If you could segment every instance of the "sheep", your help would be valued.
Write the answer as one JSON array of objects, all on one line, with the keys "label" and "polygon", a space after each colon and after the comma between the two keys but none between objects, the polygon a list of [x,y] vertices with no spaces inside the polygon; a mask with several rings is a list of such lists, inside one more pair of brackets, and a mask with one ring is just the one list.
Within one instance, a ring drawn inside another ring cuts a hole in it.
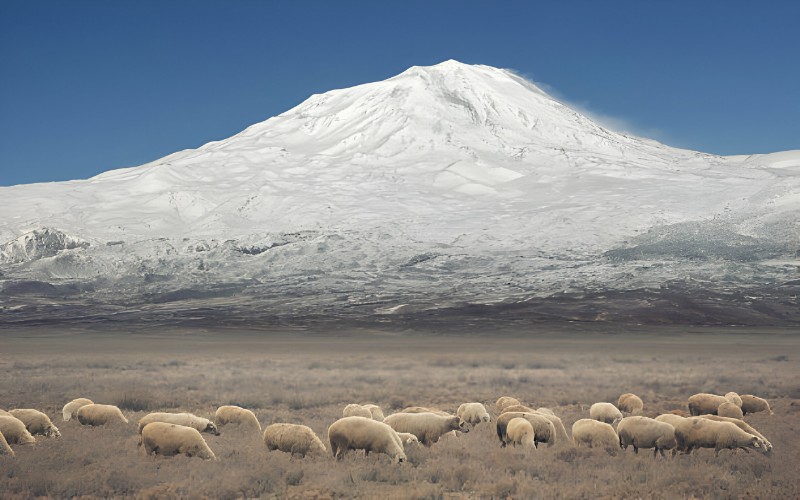
[{"label": "sheep", "polygon": [[359,416],[367,418],[372,418],[372,412],[367,408],[361,405],[357,404],[348,404],[343,410],[342,415],[343,417],[354,416]]},{"label": "sheep", "polygon": [[741,407],[743,414],[760,412],[765,411],[772,415],[775,413],[770,409],[770,405],[765,399],[752,395],[741,395],[742,404]]},{"label": "sheep", "polygon": [[405,432],[397,432],[397,433],[401,440],[404,445],[412,444],[418,446],[422,446],[418,438],[413,434]]},{"label": "sheep", "polygon": [[724,396],[728,401],[734,404],[740,408],[741,408],[743,402],[740,396],[740,395],[735,392],[729,392],[724,395]]},{"label": "sheep", "polygon": [[550,411],[545,408],[550,413],[537,409],[534,413],[542,416],[549,420],[553,424],[555,431],[554,444],[569,444],[571,442],[564,425],[561,419]]},{"label": "sheep", "polygon": [[229,424],[235,424],[241,427],[255,428],[261,434],[261,426],[255,414],[250,410],[242,408],[238,406],[229,405],[219,406],[215,413],[214,419],[215,423],[218,428]]},{"label": "sheep", "polygon": [[620,411],[634,415],[641,415],[643,410],[643,401],[636,395],[632,393],[625,393],[619,397],[617,406]]},{"label": "sheep", "polygon": [[729,402],[725,402],[720,405],[717,410],[716,414],[720,416],[728,417],[732,418],[741,419],[743,418],[743,412],[741,408],[733,403]]},{"label": "sheep", "polygon": [[207,418],[199,417],[191,413],[173,413],[153,412],[139,419],[138,428],[140,434],[144,427],[151,422],[160,422],[171,423],[191,427],[201,432],[209,433],[215,435],[221,435],[216,425]]},{"label": "sheep", "polygon": [[61,437],[59,430],[51,421],[47,415],[35,409],[15,409],[8,412],[13,416],[22,421],[29,432],[33,435],[42,435],[46,437]]},{"label": "sheep", "polygon": [[696,416],[706,414],[716,414],[718,407],[725,402],[731,402],[736,404],[737,398],[740,403],[741,399],[734,393],[729,393],[724,396],[706,393],[699,393],[689,397],[687,404],[691,416]]},{"label": "sheep", "polygon": [[715,456],[719,456],[719,452],[723,449],[729,449],[734,450],[739,448],[747,450],[752,448],[765,453],[769,451],[764,447],[761,439],[755,435],[749,434],[730,422],[721,422],[699,417],[689,417],[675,426],[675,434],[679,448],[689,453],[698,448],[715,448]]},{"label": "sheep", "polygon": [[147,455],[156,454],[166,456],[171,456],[181,454],[191,457],[197,457],[207,460],[216,460],[216,456],[196,429],[181,425],[157,421],[149,423],[142,428],[140,446],[144,446]]},{"label": "sheep", "polygon": [[475,425],[484,422],[490,422],[491,418],[483,404],[478,402],[462,403],[457,410],[456,415],[466,422],[466,423]]},{"label": "sheep", "polygon": [[540,407],[535,410],[536,413],[544,414],[548,414],[554,416],[556,416],[552,409],[544,407]]},{"label": "sheep", "polygon": [[455,416],[447,412],[441,410],[418,406],[412,406],[405,408],[397,413],[407,413],[411,414],[428,413],[432,413],[441,416],[446,416],[450,417]]},{"label": "sheep", "polygon": [[593,419],[580,419],[573,424],[572,429],[572,435],[575,446],[580,446],[582,443],[587,445],[591,448],[605,448],[608,453],[612,455],[616,455],[616,450],[620,447],[618,434],[610,424]]},{"label": "sheep", "polygon": [[505,408],[509,406],[515,405],[519,405],[523,404],[517,399],[509,396],[501,396],[496,402],[495,406],[498,413],[502,413]]},{"label": "sheep", "polygon": [[407,460],[402,442],[397,432],[388,424],[364,417],[353,416],[339,419],[328,428],[328,437],[333,455],[338,460],[342,459],[346,451],[363,449],[366,456],[372,451],[388,455],[394,463],[401,463]]},{"label": "sheep", "polygon": [[535,435],[535,443],[538,447],[539,443],[546,442],[551,447],[557,440],[556,430],[552,421],[548,419],[548,415],[525,412],[508,412],[500,415],[497,419],[496,427],[497,435],[501,443],[501,447],[506,447],[508,442],[507,429],[508,423],[511,419],[520,417],[526,419],[532,424]]},{"label": "sheep", "polygon": [[75,414],[80,424],[85,425],[97,426],[115,423],[120,423],[127,424],[128,420],[124,416],[118,407],[113,405],[97,404],[92,403],[80,407]]},{"label": "sheep", "polygon": [[764,447],[768,452],[772,450],[772,443],[754,428],[747,423],[740,419],[733,418],[715,415],[701,415],[700,418],[721,422],[727,422],[732,423],[744,431],[761,439]]},{"label": "sheep", "polygon": [[0,409],[0,416],[11,416],[11,414],[7,411]]},{"label": "sheep", "polygon": [[656,417],[655,420],[661,422],[667,423],[674,426],[678,423],[683,421],[686,417],[670,413],[662,414]]},{"label": "sheep", "polygon": [[599,421],[612,425],[623,418],[622,414],[617,407],[610,403],[604,402],[599,402],[593,404],[590,408],[590,418]]},{"label": "sheep", "polygon": [[507,441],[514,446],[520,445],[527,448],[536,448],[535,433],[533,426],[528,420],[522,417],[513,417],[508,423],[506,430]]},{"label": "sheep", "polygon": [[372,404],[364,404],[362,406],[370,411],[372,419],[383,422],[385,416],[381,409],[378,405]]},{"label": "sheep", "polygon": [[85,398],[78,398],[71,401],[64,406],[62,410],[62,415],[63,421],[70,421],[80,407],[90,404],[94,404],[92,400]]},{"label": "sheep", "polygon": [[525,405],[519,404],[510,405],[505,407],[500,413],[500,414],[512,412],[519,412],[534,413],[537,411],[532,408]]},{"label": "sheep", "polygon": [[21,445],[34,444],[35,442],[35,438],[26,428],[24,423],[20,420],[12,416],[0,416],[0,434],[2,434],[8,444],[17,444]]},{"label": "sheep", "polygon": [[324,445],[311,428],[304,425],[285,423],[275,423],[266,427],[263,434],[263,441],[269,451],[279,450],[293,455],[298,454],[304,457],[308,454],[315,455],[324,456],[327,451]]},{"label": "sheep", "polygon": [[619,443],[622,448],[627,450],[628,446],[633,445],[634,453],[638,453],[639,448],[654,448],[654,458],[660,452],[662,456],[665,456],[664,450],[673,450],[673,455],[677,445],[673,425],[643,416],[630,416],[622,419],[618,424],[617,431],[619,438]]},{"label": "sheep", "polygon": [[14,457],[16,453],[12,450],[7,441],[2,433],[0,433],[0,456],[6,455]]},{"label": "sheep", "polygon": [[448,416],[431,413],[396,413],[385,418],[384,422],[398,432],[408,432],[415,435],[423,445],[429,446],[438,441],[441,436],[448,432],[453,431],[469,432],[469,428],[465,422],[457,416],[448,415]]}]

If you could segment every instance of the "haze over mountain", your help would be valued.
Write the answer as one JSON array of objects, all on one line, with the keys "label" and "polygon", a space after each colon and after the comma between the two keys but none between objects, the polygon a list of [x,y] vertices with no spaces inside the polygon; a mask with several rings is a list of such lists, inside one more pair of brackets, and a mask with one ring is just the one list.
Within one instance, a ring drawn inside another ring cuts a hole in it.
[{"label": "haze over mountain", "polygon": [[414,67],[388,80],[327,92],[224,140],[181,151],[142,166],[110,171],[87,180],[0,188],[0,324],[79,320],[254,322],[292,322],[301,318],[401,321],[424,317],[736,324],[791,324],[799,322],[800,151],[724,158],[670,147],[654,141],[613,132],[557,101],[531,83],[507,70],[448,61],[429,67]]}]

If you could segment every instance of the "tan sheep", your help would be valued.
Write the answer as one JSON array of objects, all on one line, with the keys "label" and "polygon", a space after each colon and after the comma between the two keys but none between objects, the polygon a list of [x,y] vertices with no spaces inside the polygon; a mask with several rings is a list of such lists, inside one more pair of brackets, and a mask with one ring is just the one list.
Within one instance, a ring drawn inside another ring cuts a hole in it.
[{"label": "tan sheep", "polygon": [[735,404],[731,402],[726,402],[721,404],[718,408],[716,413],[717,415],[731,418],[742,419],[743,417],[743,413],[741,408]]},{"label": "tan sheep", "polygon": [[364,404],[363,407],[368,409],[371,414],[371,419],[383,422],[385,416],[381,409],[378,405],[372,404]]},{"label": "tan sheep", "polygon": [[740,395],[735,392],[729,392],[724,395],[724,396],[728,401],[734,404],[740,408],[741,408],[743,402],[740,396]]},{"label": "tan sheep", "polygon": [[745,432],[754,435],[762,440],[763,448],[768,452],[772,450],[772,443],[758,431],[747,423],[740,419],[733,418],[715,415],[702,415],[698,417],[720,422],[728,422],[734,424]]},{"label": "tan sheep", "polygon": [[394,463],[401,463],[407,460],[402,442],[397,432],[391,427],[385,423],[363,417],[353,416],[339,419],[328,428],[328,436],[333,456],[340,461],[348,450],[358,450],[363,449],[366,456],[372,451],[388,455]]},{"label": "tan sheep", "polygon": [[734,393],[729,393],[725,396],[723,396],[707,393],[699,393],[690,397],[687,403],[690,415],[695,416],[706,414],[716,414],[718,407],[725,402],[731,402],[736,404],[737,398],[740,403],[741,399]]},{"label": "tan sheep", "polygon": [[667,423],[673,426],[673,427],[684,420],[685,420],[685,417],[671,413],[663,414],[656,417],[655,420],[661,422]]},{"label": "tan sheep", "polygon": [[0,416],[11,416],[11,414],[7,411],[0,409]]},{"label": "tan sheep", "polygon": [[412,406],[405,408],[397,413],[408,413],[412,414],[427,413],[431,413],[442,416],[455,416],[449,413],[438,409],[418,406]]},{"label": "tan sheep", "polygon": [[515,447],[518,445],[528,448],[536,449],[535,432],[533,426],[526,418],[520,417],[515,417],[508,421],[506,429],[507,442]]},{"label": "tan sheep", "polygon": [[93,403],[80,407],[75,414],[79,422],[83,425],[99,426],[108,424],[119,423],[127,424],[128,420],[124,416],[118,407],[113,405],[97,404]]},{"label": "tan sheep", "polygon": [[654,457],[660,452],[661,456],[665,456],[664,450],[673,450],[673,454],[677,445],[674,428],[671,424],[642,416],[630,416],[622,419],[618,424],[617,431],[619,438],[619,443],[622,448],[626,450],[631,444],[636,454],[639,448],[654,448]]},{"label": "tan sheep", "polygon": [[465,422],[457,416],[447,415],[441,415],[433,413],[396,413],[385,418],[384,422],[398,432],[408,432],[415,435],[423,445],[429,446],[438,441],[441,436],[448,432],[454,431],[469,432],[469,428]]},{"label": "tan sheep", "polygon": [[580,419],[573,424],[572,429],[572,435],[575,446],[585,444],[592,448],[604,448],[609,454],[614,455],[620,447],[618,434],[610,424],[593,419]]},{"label": "tan sheep", "polygon": [[304,457],[309,454],[320,456],[324,456],[327,450],[322,442],[313,431],[312,429],[304,425],[285,423],[275,423],[266,427],[263,434],[263,440],[268,450],[272,451],[277,450],[292,454],[298,454]]},{"label": "tan sheep", "polygon": [[15,409],[8,412],[13,416],[23,422],[28,430],[32,435],[42,435],[46,437],[61,437],[59,430],[51,421],[49,417],[44,413],[34,409]]},{"label": "tan sheep", "polygon": [[186,426],[196,429],[200,432],[209,433],[215,435],[220,435],[217,426],[212,422],[205,418],[197,416],[191,413],[174,413],[154,412],[143,417],[139,420],[138,429],[140,433],[147,424],[154,422],[163,422]]},{"label": "tan sheep", "polygon": [[545,407],[540,407],[535,410],[536,413],[545,414],[550,414],[548,415],[556,416],[552,409]]},{"label": "tan sheep", "polygon": [[9,445],[7,441],[2,433],[0,433],[0,456],[15,456],[14,452]]},{"label": "tan sheep", "polygon": [[342,415],[343,417],[354,416],[359,416],[367,418],[372,418],[372,412],[367,408],[359,404],[348,404],[343,410]]},{"label": "tan sheep", "polygon": [[491,417],[483,404],[478,402],[471,402],[467,403],[464,403],[459,406],[457,410],[456,415],[469,424],[475,425],[484,422],[491,422]]},{"label": "tan sheep", "polygon": [[514,418],[524,418],[531,423],[535,434],[535,443],[538,447],[538,444],[544,442],[551,446],[557,441],[557,435],[556,430],[552,421],[548,419],[548,415],[526,412],[507,412],[502,414],[497,418],[496,425],[497,435],[501,443],[501,447],[505,447],[508,443],[507,428],[509,422]]},{"label": "tan sheep", "polygon": [[609,424],[615,423],[624,417],[617,407],[610,403],[604,402],[597,402],[590,406],[590,418],[602,422]]},{"label": "tan sheep", "polygon": [[70,421],[80,407],[90,404],[94,404],[92,400],[85,398],[78,398],[71,401],[64,406],[62,410],[62,417],[64,421]]},{"label": "tan sheep", "polygon": [[734,450],[740,448],[746,450],[755,449],[764,453],[770,451],[764,448],[762,440],[756,436],[746,432],[730,422],[721,422],[699,417],[689,417],[675,426],[675,434],[678,444],[678,448],[689,453],[698,448],[714,448],[716,457],[722,449],[729,449]]},{"label": "tan sheep", "polygon": [[397,432],[397,433],[401,440],[404,445],[411,445],[422,446],[418,438],[413,434],[405,432]]},{"label": "tan sheep", "polygon": [[534,413],[537,411],[532,408],[525,405],[519,404],[510,405],[505,407],[500,413],[500,414],[512,412],[519,412]]},{"label": "tan sheep", "polygon": [[2,434],[8,444],[17,444],[22,445],[33,444],[35,443],[35,439],[27,429],[22,421],[10,415],[8,416],[0,416],[0,434]]},{"label": "tan sheep", "polygon": [[636,395],[632,393],[625,393],[619,397],[617,406],[620,411],[633,415],[641,415],[643,411],[643,401]]},{"label": "tan sheep", "polygon": [[496,402],[495,406],[498,413],[502,413],[505,408],[509,406],[515,405],[519,405],[523,404],[517,399],[509,396],[501,396]]},{"label": "tan sheep", "polygon": [[197,457],[207,460],[216,460],[216,456],[196,429],[180,425],[157,421],[149,423],[142,428],[140,445],[143,445],[147,454],[156,454],[164,456],[172,456],[180,454],[192,457]]},{"label": "tan sheep", "polygon": [[743,414],[761,412],[765,411],[774,416],[774,412],[770,408],[769,402],[762,398],[752,395],[741,395]]},{"label": "tan sheep", "polygon": [[216,410],[214,420],[217,427],[222,427],[229,424],[233,424],[243,428],[251,428],[256,430],[260,433],[262,429],[260,424],[254,413],[250,410],[242,408],[238,406],[230,405],[225,405],[220,407]]},{"label": "tan sheep", "polygon": [[555,430],[554,444],[570,444],[571,442],[564,425],[561,419],[546,408],[543,410],[547,410],[550,412],[541,411],[541,409],[537,409],[534,413],[542,416],[551,421]]}]

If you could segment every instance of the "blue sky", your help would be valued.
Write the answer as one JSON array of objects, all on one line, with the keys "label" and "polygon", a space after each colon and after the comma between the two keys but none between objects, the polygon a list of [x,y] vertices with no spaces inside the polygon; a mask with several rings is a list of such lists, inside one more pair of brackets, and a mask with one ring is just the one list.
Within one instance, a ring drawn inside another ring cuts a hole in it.
[{"label": "blue sky", "polygon": [[800,147],[800,2],[672,1],[566,1],[560,2],[416,1],[80,1],[0,1],[0,185],[87,178],[110,169],[138,165],[177,151],[231,136],[250,125],[291,108],[314,93],[388,78],[413,65],[430,65],[452,58],[463,62],[511,68],[541,84],[560,99],[633,132],[676,146],[720,154],[764,153]]}]

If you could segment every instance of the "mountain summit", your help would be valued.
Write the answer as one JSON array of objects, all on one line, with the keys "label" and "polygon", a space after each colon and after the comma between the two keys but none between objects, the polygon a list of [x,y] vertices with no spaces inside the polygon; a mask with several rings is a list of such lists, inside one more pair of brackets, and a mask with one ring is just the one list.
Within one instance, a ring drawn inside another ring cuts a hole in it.
[{"label": "mountain summit", "polygon": [[[366,314],[459,307],[471,304],[523,304],[573,294],[633,293],[637,290],[685,289],[750,289],[765,285],[761,276],[787,283],[796,271],[800,214],[800,151],[742,157],[721,157],[668,147],[657,142],[610,131],[563,104],[511,71],[449,60],[434,66],[411,68],[387,80],[314,95],[296,107],[249,128],[230,138],[176,153],[142,166],[110,171],[88,180],[0,188],[0,280],[8,304],[42,293],[58,295],[62,289],[99,303],[126,301],[210,304],[232,294],[280,303],[285,314],[302,314],[326,304],[334,316],[345,310]],[[592,309],[593,318],[608,318],[609,313]],[[780,313],[772,312],[758,317],[772,322]]]}]

